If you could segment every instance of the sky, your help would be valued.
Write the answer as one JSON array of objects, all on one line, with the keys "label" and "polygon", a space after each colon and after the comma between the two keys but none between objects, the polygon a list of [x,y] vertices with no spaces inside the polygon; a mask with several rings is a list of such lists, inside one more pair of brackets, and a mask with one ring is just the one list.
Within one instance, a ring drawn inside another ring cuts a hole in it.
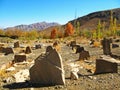
[{"label": "sky", "polygon": [[0,0],[0,28],[12,27],[17,25],[26,24],[26,25],[39,22],[44,22],[42,21],[49,22],[57,22],[61,24],[64,24],[71,20],[75,19],[76,18],[81,17],[90,13],[98,11],[106,10],[116,8],[120,8],[120,0]]}]

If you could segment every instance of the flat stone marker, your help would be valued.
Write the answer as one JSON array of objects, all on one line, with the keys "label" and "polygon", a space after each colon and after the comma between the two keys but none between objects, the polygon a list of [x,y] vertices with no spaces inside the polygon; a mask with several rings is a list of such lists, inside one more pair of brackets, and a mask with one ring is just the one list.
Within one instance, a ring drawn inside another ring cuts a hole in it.
[{"label": "flat stone marker", "polygon": [[3,48],[3,53],[5,53],[5,55],[11,54],[14,53],[13,48],[9,47],[5,47],[7,48]]},{"label": "flat stone marker", "polygon": [[36,84],[49,85],[64,85],[65,83],[64,69],[63,68],[62,59],[58,52],[54,49],[52,51],[45,56],[41,57],[40,56],[35,60],[35,64],[30,68],[30,81],[32,84]]},{"label": "flat stone marker", "polygon": [[17,62],[21,62],[26,61],[26,57],[27,59],[26,55],[22,54],[18,55],[15,55],[14,58],[15,64]]},{"label": "flat stone marker", "polygon": [[117,73],[118,71],[118,66],[117,68],[118,65],[116,64],[120,63],[120,61],[117,61],[116,59],[106,56],[102,56],[102,58],[96,60],[96,69],[95,74],[108,73]]}]

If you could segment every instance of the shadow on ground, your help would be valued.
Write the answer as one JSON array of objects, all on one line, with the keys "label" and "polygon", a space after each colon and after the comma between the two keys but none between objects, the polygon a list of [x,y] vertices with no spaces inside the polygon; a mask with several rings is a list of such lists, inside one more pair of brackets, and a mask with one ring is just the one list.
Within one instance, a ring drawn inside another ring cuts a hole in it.
[{"label": "shadow on ground", "polygon": [[17,89],[28,88],[37,88],[50,87],[55,85],[42,85],[36,84],[32,84],[27,81],[28,82],[15,83],[4,85],[3,88],[13,89]]}]

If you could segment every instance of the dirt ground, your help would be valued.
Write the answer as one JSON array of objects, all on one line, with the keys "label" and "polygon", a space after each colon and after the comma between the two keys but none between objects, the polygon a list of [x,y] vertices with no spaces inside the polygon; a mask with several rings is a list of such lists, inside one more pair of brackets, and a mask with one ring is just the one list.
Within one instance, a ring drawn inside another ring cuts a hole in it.
[{"label": "dirt ground", "polygon": [[[15,69],[17,70],[10,72],[5,72],[4,75],[2,73],[0,77],[0,90],[19,90],[17,89],[24,90],[57,90],[55,89],[62,90],[120,90],[120,65],[118,65],[118,73],[114,73],[98,74],[96,75],[94,74],[95,68],[96,57],[97,58],[101,57],[99,56],[104,54],[103,53],[102,47],[93,47],[88,44],[90,43],[79,43],[79,45],[84,47],[85,49],[85,50],[89,51],[90,55],[90,56],[89,60],[83,61],[78,60],[79,56],[79,54],[77,54],[73,51],[71,47],[69,47],[64,43],[60,43],[61,46],[61,50],[59,52],[62,57],[65,73],[65,85],[43,86],[45,85],[33,85],[29,83],[29,78],[24,82],[20,83],[16,83],[13,77],[13,73],[14,74],[20,70],[24,69],[28,69],[29,70],[32,63],[24,64],[17,65]],[[44,43],[44,46],[40,49],[35,49],[31,50],[33,51],[32,53],[27,55],[27,60],[29,61],[33,61],[41,54],[45,52],[46,48],[48,45],[52,45],[52,43]],[[13,60],[14,58],[14,54],[5,55],[2,53],[0,53],[0,66],[1,66],[6,63]],[[78,76],[79,74],[79,79],[77,80],[71,80],[70,77],[70,73],[73,67],[71,66],[75,65],[79,69]],[[117,48],[113,49],[112,48],[112,53],[120,56],[120,47]],[[120,60],[119,58],[115,58],[119,61]],[[120,45],[120,42],[116,43]],[[10,43],[10,45],[12,44],[14,43]],[[7,79],[10,78],[10,80]]]}]

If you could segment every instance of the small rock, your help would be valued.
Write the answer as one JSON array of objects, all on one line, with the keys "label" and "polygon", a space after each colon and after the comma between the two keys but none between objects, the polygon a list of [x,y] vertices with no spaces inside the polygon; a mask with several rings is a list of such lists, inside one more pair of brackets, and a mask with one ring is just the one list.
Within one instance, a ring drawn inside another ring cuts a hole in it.
[{"label": "small rock", "polygon": [[29,74],[29,70],[27,69],[23,70],[21,70],[14,75],[16,82],[25,82],[28,78]]},{"label": "small rock", "polygon": [[16,69],[13,67],[11,67],[5,70],[9,72],[10,71],[14,71]]},{"label": "small rock", "polygon": [[70,78],[73,80],[78,80],[78,76],[77,72],[71,72],[71,74]]}]

